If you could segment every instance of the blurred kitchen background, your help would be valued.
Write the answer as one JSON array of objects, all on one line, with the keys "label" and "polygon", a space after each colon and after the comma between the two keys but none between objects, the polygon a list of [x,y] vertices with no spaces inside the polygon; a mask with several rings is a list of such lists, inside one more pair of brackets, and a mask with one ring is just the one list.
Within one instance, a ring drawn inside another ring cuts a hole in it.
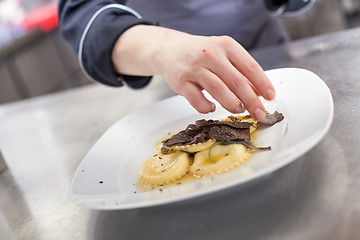
[{"label": "blurred kitchen background", "polygon": [[[57,1],[51,0],[0,0],[0,104],[6,103],[73,88],[92,83],[82,73],[79,67],[76,56],[68,45],[61,37],[58,30],[57,11]],[[292,40],[296,40],[356,27],[360,27],[360,0],[317,0],[312,8],[300,15],[292,16],[281,16]]]}]

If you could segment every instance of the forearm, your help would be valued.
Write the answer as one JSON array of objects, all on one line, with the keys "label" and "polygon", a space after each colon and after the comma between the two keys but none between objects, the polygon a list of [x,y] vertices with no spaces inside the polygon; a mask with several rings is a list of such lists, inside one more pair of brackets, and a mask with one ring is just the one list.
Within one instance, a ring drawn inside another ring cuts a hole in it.
[{"label": "forearm", "polygon": [[114,46],[112,54],[112,59],[115,69],[118,73],[130,75],[141,75],[143,76],[159,74],[165,74],[162,70],[163,66],[164,58],[168,53],[166,52],[170,48],[169,43],[188,36],[188,34],[174,30],[157,26],[141,25],[136,25],[127,30],[119,37]]}]

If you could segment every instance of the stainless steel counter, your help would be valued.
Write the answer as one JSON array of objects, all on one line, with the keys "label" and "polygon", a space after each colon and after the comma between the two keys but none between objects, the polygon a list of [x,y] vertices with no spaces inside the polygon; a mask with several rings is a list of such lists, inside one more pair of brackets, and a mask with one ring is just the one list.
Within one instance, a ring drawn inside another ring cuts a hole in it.
[{"label": "stainless steel counter", "polygon": [[116,121],[131,112],[159,100],[173,95],[161,78],[155,79],[147,89],[135,91],[124,88],[118,89],[95,85],[15,103],[0,106],[0,148],[8,166],[0,175],[0,239],[146,239],[308,239],[358,239],[360,223],[360,126],[357,122],[360,116],[360,28],[292,43],[285,46],[260,50],[252,53],[265,69],[284,67],[299,67],[308,69],[319,75],[329,87],[333,95],[335,106],[335,115],[331,129],[324,139],[310,151],[286,167],[256,181],[213,194],[168,205],[131,210],[115,211],[98,211],[86,209],[76,205],[69,198],[71,180],[79,163],[98,138]]}]

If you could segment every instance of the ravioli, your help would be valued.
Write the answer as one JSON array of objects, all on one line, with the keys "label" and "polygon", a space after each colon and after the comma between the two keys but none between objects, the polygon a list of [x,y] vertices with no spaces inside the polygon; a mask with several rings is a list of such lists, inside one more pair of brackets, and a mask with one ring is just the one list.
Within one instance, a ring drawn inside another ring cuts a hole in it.
[{"label": "ravioli", "polygon": [[154,189],[165,186],[172,183],[179,183],[183,178],[191,176],[196,179],[212,177],[228,172],[235,168],[240,166],[250,159],[252,154],[257,151],[271,150],[271,147],[260,147],[254,146],[251,140],[252,136],[259,126],[271,126],[283,120],[284,116],[281,113],[275,112],[272,114],[267,113],[266,118],[262,121],[258,122],[249,116],[230,116],[223,120],[198,120],[193,124],[189,124],[187,128],[175,134],[169,136],[155,146],[155,155],[143,163],[139,172],[138,186],[144,187],[147,189]]},{"label": "ravioli", "polygon": [[244,145],[240,144],[220,145],[218,144],[211,148],[197,153],[194,156],[194,161],[189,171],[193,176],[201,178],[212,177],[222,174],[231,170],[241,165],[247,161],[250,157],[250,153]]},{"label": "ravioli", "polygon": [[142,164],[139,174],[139,183],[143,185],[160,185],[175,181],[180,178],[187,174],[190,166],[190,158],[189,154],[178,151],[178,152],[171,153],[165,155],[160,153],[155,155]]}]

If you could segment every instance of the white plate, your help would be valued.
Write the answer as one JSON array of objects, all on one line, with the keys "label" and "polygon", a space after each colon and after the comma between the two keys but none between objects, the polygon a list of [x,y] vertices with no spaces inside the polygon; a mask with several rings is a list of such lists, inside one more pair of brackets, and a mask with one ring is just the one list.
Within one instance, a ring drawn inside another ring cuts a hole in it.
[{"label": "white plate", "polygon": [[126,209],[143,207],[169,203],[202,195],[221,190],[253,180],[274,171],[291,162],[309,150],[322,139],[330,127],[333,116],[333,103],[331,94],[325,83],[315,74],[307,70],[292,68],[269,70],[266,73],[272,82],[277,92],[276,99],[270,102],[261,99],[269,113],[277,110],[283,113],[285,117],[284,121],[258,133],[257,145],[272,147],[272,151],[255,154],[253,158],[241,167],[212,179],[206,179],[169,188],[166,188],[162,191],[136,192],[135,185],[140,167],[143,162],[153,155],[153,147],[157,141],[168,133],[183,129],[190,123],[202,118],[209,119],[222,119],[231,114],[218,105],[214,113],[203,115],[196,112],[182,96],[176,96],[162,101],[126,116],[115,124],[102,136],[85,157],[78,168],[73,179],[71,191],[71,197],[76,203],[85,207],[97,209]]}]

